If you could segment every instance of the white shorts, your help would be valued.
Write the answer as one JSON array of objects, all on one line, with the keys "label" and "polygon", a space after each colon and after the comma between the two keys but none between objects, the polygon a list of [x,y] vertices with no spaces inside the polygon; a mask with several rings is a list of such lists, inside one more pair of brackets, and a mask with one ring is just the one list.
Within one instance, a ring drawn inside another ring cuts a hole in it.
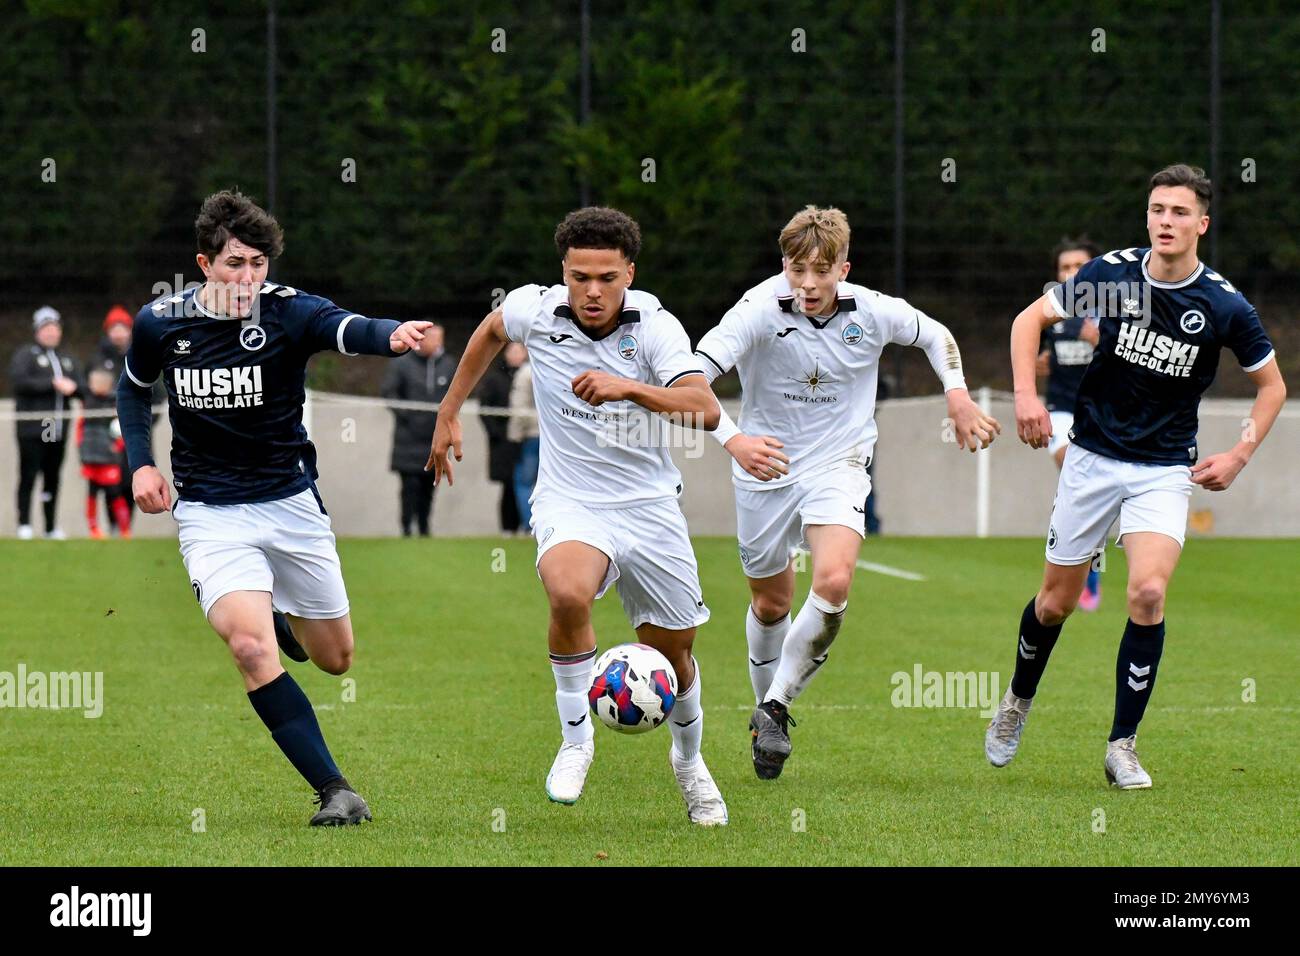
[{"label": "white shorts", "polygon": [[314,491],[310,489],[289,498],[256,504],[216,505],[181,500],[172,509],[178,523],[180,550],[196,596],[206,617],[218,599],[234,591],[263,591],[271,593],[274,606],[287,614],[308,619],[335,619],[349,613],[349,604],[330,520]]},{"label": "white shorts", "polygon": [[1192,490],[1191,472],[1188,466],[1127,462],[1096,454],[1072,443],[1064,459],[1051,519],[1045,553],[1047,561],[1059,565],[1077,565],[1092,558],[1104,544],[1107,531],[1118,516],[1120,522],[1118,540],[1133,532],[1156,532],[1175,539],[1181,547],[1184,543],[1190,495]]},{"label": "white shorts", "polygon": [[1065,447],[1070,443],[1069,432],[1073,425],[1074,417],[1073,412],[1059,411],[1053,411],[1049,413],[1053,434],[1049,440],[1048,449],[1049,453],[1053,455],[1060,449]]},{"label": "white shorts", "polygon": [[863,464],[844,463],[829,471],[795,481],[785,486],[761,490],[738,486],[735,491],[739,550],[744,574],[750,578],[765,578],[784,572],[796,549],[805,545],[804,530],[809,525],[840,525],[850,528],[865,538],[865,503],[871,489],[870,479]]},{"label": "white shorts", "polygon": [[686,522],[675,498],[666,498],[635,506],[613,509],[586,508],[572,502],[534,502],[531,525],[538,544],[537,564],[553,546],[566,541],[579,541],[601,550],[610,560],[609,568],[596,596],[601,597],[614,583],[632,628],[647,623],[670,630],[684,630],[705,623],[711,615],[703,601],[695,555],[688,534]]}]

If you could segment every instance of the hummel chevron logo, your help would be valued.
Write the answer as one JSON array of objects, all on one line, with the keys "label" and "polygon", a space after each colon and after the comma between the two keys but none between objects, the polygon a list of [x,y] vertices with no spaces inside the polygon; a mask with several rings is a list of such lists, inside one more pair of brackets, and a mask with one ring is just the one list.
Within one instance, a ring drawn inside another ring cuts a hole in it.
[{"label": "hummel chevron logo", "polygon": [[565,333],[561,333],[557,334],[551,334],[549,337],[552,342],[557,344],[574,337],[572,335]]},{"label": "hummel chevron logo", "polygon": [[695,722],[699,719],[700,715],[698,715],[690,721],[684,722],[674,721],[675,724],[680,727],[685,727],[689,726]]},{"label": "hummel chevron logo", "polygon": [[783,331],[776,333],[778,338],[783,338],[792,332],[796,331],[798,327],[786,327]]},{"label": "hummel chevron logo", "polygon": [[1139,667],[1130,662],[1129,669],[1132,675],[1128,679],[1128,685],[1135,691],[1140,691],[1146,689],[1149,685],[1149,680],[1135,681],[1134,676],[1139,677],[1144,677],[1150,673],[1151,665]]},{"label": "hummel chevron logo", "polygon": [[1022,634],[1019,641],[1019,653],[1021,657],[1027,660],[1034,660],[1036,656],[1037,645],[1028,645]]},{"label": "hummel chevron logo", "polygon": [[567,721],[568,725],[576,727],[582,724],[586,720],[587,716],[585,713],[577,720]]},{"label": "hummel chevron logo", "polygon": [[1122,258],[1125,261],[1132,262],[1138,260],[1135,254],[1136,246],[1121,250],[1115,250],[1108,253],[1103,256],[1104,260],[1109,263],[1119,265]]}]

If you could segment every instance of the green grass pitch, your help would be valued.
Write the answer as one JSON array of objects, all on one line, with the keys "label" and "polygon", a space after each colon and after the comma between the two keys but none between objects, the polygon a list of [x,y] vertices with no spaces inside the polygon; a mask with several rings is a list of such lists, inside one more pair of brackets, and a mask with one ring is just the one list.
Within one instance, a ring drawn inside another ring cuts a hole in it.
[{"label": "green grass pitch", "polygon": [[[866,864],[1297,865],[1296,827],[1297,709],[1294,580],[1300,549],[1295,541],[1193,540],[1170,590],[1166,651],[1138,747],[1156,786],[1145,792],[1111,792],[1101,765],[1111,716],[1115,651],[1125,622],[1123,552],[1111,548],[1100,612],[1074,616],[1058,644],[1015,762],[997,771],[982,756],[983,719],[975,708],[896,708],[891,702],[896,671],[995,671],[1009,681],[1019,613],[1037,585],[1043,547],[1038,540],[881,539],[867,542],[862,558],[925,575],[919,582],[859,571],[844,626],[827,665],[795,708],[794,754],[778,782],[756,780],[748,756],[749,689],[743,629],[746,592],[732,540],[697,539],[705,596],[714,616],[697,637],[706,713],[704,754],[730,806],[730,827],[708,830],[691,826],[669,768],[667,730],[627,739],[597,727],[597,756],[582,800],[571,808],[548,803],[542,784],[559,739],[545,645],[546,611],[529,540],[344,541],[340,545],[358,639],[352,702],[342,678],[288,664],[312,700],[340,766],[373,806],[374,824],[339,830],[309,830],[310,792],[281,756],[251,709],[227,653],[197,610],[174,542],[0,543],[4,624],[0,637],[0,671],[103,671],[105,705],[98,720],[67,710],[0,709],[0,864],[357,864]],[[632,638],[613,592],[595,606],[601,648]]]}]

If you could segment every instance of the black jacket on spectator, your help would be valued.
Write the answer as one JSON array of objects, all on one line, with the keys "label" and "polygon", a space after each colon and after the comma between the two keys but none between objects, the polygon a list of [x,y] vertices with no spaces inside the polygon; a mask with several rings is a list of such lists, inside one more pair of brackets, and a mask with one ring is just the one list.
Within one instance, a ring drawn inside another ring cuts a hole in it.
[{"label": "black jacket on spectator", "polygon": [[[508,490],[513,484],[513,470],[519,455],[520,443],[507,440],[508,417],[500,415],[481,415],[480,419],[487,435],[489,448],[488,465],[489,481],[508,483]],[[510,388],[515,369],[510,367],[504,360],[500,359],[491,365],[481,380],[477,393],[480,402],[484,407],[508,408]]]},{"label": "black jacket on spectator", "polygon": [[[117,449],[117,440],[112,437],[111,430],[112,419],[104,417],[84,418],[81,428],[80,458],[83,464],[97,465],[106,464],[125,464],[123,456]],[[87,411],[99,411],[116,408],[116,393],[101,397],[87,391],[83,400],[83,408]]]},{"label": "black jacket on spectator", "polygon": [[[445,351],[435,358],[426,358],[415,353],[409,353],[389,362],[381,393],[385,398],[419,402],[439,402],[445,397],[459,360],[455,355]],[[394,438],[390,467],[392,471],[400,473],[422,472],[428,459],[437,418],[436,412],[393,410],[395,421]]]},{"label": "black jacket on spectator", "polygon": [[[58,414],[69,411],[71,396],[65,397],[53,387],[54,375],[51,363],[56,361],[61,365],[62,374],[77,383],[80,395],[82,386],[76,361],[60,349],[46,349],[33,342],[18,349],[11,360],[10,378],[15,399],[15,412],[46,412]],[[41,420],[19,420],[16,424],[18,438],[40,438],[45,428]],[[70,422],[66,419],[54,418],[55,441],[64,441],[68,437]]]}]

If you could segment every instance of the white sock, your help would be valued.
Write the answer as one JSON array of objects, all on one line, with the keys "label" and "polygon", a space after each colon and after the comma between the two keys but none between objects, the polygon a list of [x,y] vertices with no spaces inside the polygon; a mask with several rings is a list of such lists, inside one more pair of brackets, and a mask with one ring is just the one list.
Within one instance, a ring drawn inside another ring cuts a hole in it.
[{"label": "white sock", "polygon": [[751,604],[746,613],[746,632],[751,683],[757,703],[762,703],[777,671],[781,656],[783,643],[790,626],[790,616],[788,612],[774,623],[765,624],[758,619]]},{"label": "white sock", "polygon": [[783,648],[780,665],[766,696],[766,700],[775,700],[788,706],[802,693],[825,660],[841,624],[847,604],[832,605],[812,590],[792,623]]},{"label": "white sock", "polygon": [[596,653],[594,648],[590,651],[575,655],[551,655],[551,663],[557,689],[555,697],[563,738],[566,743],[584,743],[592,740],[594,733],[588,696]]},{"label": "white sock", "polygon": [[669,717],[669,725],[673,741],[672,758],[675,764],[685,767],[699,759],[703,727],[703,710],[701,704],[701,677],[698,663],[692,658],[695,670],[695,678],[691,688],[679,692],[674,707]]}]

